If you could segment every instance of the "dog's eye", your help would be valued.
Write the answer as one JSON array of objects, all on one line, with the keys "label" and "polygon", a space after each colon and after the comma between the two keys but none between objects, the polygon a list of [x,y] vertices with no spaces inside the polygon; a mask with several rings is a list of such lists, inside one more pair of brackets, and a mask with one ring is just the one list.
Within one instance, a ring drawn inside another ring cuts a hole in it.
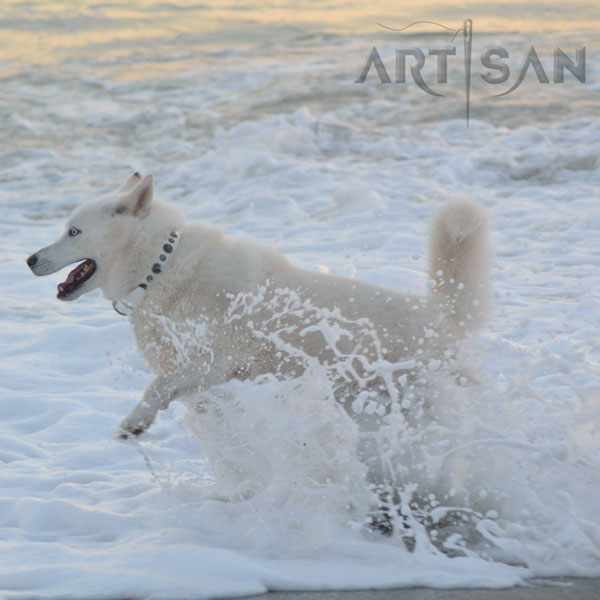
[{"label": "dog's eye", "polygon": [[69,230],[69,235],[70,237],[74,237],[81,233],[81,232],[78,228],[74,227],[71,227]]}]

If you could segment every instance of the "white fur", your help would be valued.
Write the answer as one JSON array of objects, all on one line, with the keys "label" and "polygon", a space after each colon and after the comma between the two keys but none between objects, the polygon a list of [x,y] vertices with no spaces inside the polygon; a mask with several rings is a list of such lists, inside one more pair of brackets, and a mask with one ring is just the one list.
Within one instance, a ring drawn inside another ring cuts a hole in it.
[{"label": "white fur", "polygon": [[[329,367],[339,382],[340,400],[351,403],[362,389],[385,389],[394,403],[400,399],[394,383],[398,374],[411,370],[412,361],[443,360],[454,342],[482,325],[489,305],[487,223],[483,210],[470,201],[446,204],[433,221],[430,245],[430,278],[436,283],[427,298],[402,294],[354,280],[306,271],[293,266],[277,251],[248,241],[226,238],[219,230],[196,223],[185,225],[178,209],[153,199],[151,174],[143,178],[136,172],[117,193],[81,205],[73,213],[60,240],[35,254],[34,274],[47,275],[79,260],[93,259],[97,266],[95,273],[68,300],[99,287],[108,300],[122,300],[145,276],[170,231],[177,230],[180,242],[161,275],[157,276],[130,317],[137,343],[156,376],[136,408],[121,424],[121,434],[139,434],[151,425],[158,410],[166,408],[172,400],[185,393],[205,390],[234,378],[254,378],[264,373],[285,377],[301,374],[308,356]],[[389,377],[374,372],[372,364],[388,364]],[[82,232],[73,238],[67,233],[73,226]]]}]

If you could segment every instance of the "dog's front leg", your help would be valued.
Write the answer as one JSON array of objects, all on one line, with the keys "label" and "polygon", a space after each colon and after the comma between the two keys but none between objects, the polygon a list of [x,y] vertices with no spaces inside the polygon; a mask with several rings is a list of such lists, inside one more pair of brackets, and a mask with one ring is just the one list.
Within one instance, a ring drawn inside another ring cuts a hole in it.
[{"label": "dog's front leg", "polygon": [[168,407],[175,394],[175,390],[170,377],[167,375],[162,375],[155,378],[145,391],[141,400],[127,417],[120,424],[118,433],[121,438],[125,439],[132,435],[137,436],[147,429],[153,422],[159,409]]},{"label": "dog's front leg", "polygon": [[159,409],[164,411],[178,395],[190,392],[196,389],[205,387],[206,383],[200,373],[197,365],[189,365],[188,367],[156,377],[145,391],[142,399],[133,410],[121,423],[117,433],[121,438],[126,439],[132,435],[137,436],[144,432],[153,422]]}]

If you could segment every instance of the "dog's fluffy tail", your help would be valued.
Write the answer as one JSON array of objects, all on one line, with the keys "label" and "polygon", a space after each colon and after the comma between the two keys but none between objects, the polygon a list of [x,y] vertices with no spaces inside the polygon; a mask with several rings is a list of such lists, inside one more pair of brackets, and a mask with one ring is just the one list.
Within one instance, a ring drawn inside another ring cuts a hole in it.
[{"label": "dog's fluffy tail", "polygon": [[488,239],[488,222],[484,210],[472,201],[463,200],[450,202],[441,209],[433,220],[430,236],[429,261],[429,276],[435,283],[431,295],[439,305],[441,310],[450,316],[464,334],[477,330],[486,320],[490,303],[490,286],[489,281],[490,255]]}]

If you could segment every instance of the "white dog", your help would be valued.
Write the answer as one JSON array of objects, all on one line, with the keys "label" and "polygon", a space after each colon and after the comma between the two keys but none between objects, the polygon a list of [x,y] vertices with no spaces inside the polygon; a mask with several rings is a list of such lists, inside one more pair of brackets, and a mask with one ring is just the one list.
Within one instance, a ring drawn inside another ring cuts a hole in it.
[{"label": "white dog", "polygon": [[151,425],[159,409],[164,409],[180,395],[203,391],[234,378],[244,379],[266,374],[289,378],[303,374],[308,358],[328,367],[336,383],[337,395],[351,413],[369,412],[356,409],[357,398],[377,394],[388,399],[370,412],[381,419],[400,403],[407,410],[407,390],[419,383],[418,368],[447,362],[454,342],[482,326],[488,306],[488,275],[487,220],[482,210],[473,202],[461,201],[444,206],[432,223],[429,274],[431,286],[428,297],[409,296],[358,281],[295,268],[277,251],[248,241],[226,238],[219,230],[198,224],[185,224],[180,212],[172,206],[153,199],[153,177],[134,173],[118,192],[85,203],[74,210],[60,239],[29,257],[27,263],[36,275],[49,275],[72,263],[79,263],[58,287],[58,299],[71,301],[98,287],[119,313],[130,314],[137,343],[156,376],[133,411],[121,423],[120,436],[139,435]]}]

